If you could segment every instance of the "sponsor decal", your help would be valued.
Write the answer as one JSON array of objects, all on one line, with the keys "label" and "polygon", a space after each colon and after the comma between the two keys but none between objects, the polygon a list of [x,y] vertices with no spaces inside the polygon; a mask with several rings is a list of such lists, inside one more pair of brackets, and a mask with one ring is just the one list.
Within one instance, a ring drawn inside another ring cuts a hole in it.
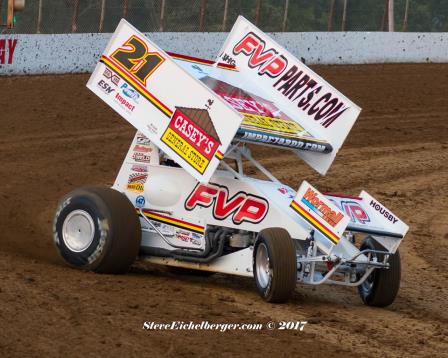
[{"label": "sponsor decal", "polygon": [[[192,232],[180,229],[177,229],[175,234],[177,238],[178,239],[184,242],[193,244],[193,245],[197,246],[201,246],[201,240],[203,236]],[[194,237],[192,236],[195,235]]]},{"label": "sponsor decal", "polygon": [[252,32],[249,32],[244,38],[237,43],[233,49],[233,54],[236,55],[243,54],[249,57],[248,66],[253,69],[258,69],[258,74],[263,75],[265,74],[271,77],[276,77],[282,73],[286,68],[288,64],[288,60],[281,54],[279,54],[277,50],[273,49],[265,50],[266,43],[262,39]]},{"label": "sponsor decal", "polygon": [[312,138],[294,139],[277,135],[266,134],[254,132],[250,132],[244,131],[244,134],[237,136],[243,140],[259,142],[265,143],[271,145],[294,148],[309,151],[325,153],[332,151],[332,147],[328,144],[324,144],[317,142]]},{"label": "sponsor decal", "polygon": [[234,109],[240,112],[252,114],[265,115],[271,115],[271,112],[269,111],[260,103],[251,98],[246,98],[230,96],[225,94],[220,94],[222,98],[226,100]]},{"label": "sponsor decal", "polygon": [[144,185],[148,176],[148,174],[142,173],[133,173],[129,176],[128,180],[127,189],[132,191],[139,192],[143,192],[144,190]]},{"label": "sponsor decal", "polygon": [[293,65],[288,68],[288,59],[274,48],[266,49],[266,43],[258,36],[254,32],[249,32],[234,46],[232,51],[234,56],[248,56],[248,67],[257,71],[257,75],[262,76],[266,75],[277,80],[271,86],[289,100],[291,104],[295,106],[300,110],[304,112],[315,121],[325,128],[330,127],[349,107],[343,100],[327,90],[321,91],[325,87],[319,83],[320,79],[316,76],[312,79],[312,74],[306,73],[296,65]]},{"label": "sponsor decal", "polygon": [[218,220],[224,220],[230,216],[234,224],[238,225],[244,222],[255,223],[261,222],[267,214],[269,209],[269,204],[267,200],[261,197],[246,193],[241,190],[229,199],[229,191],[227,187],[216,184],[203,184],[199,183],[190,194],[185,202],[185,209],[191,211],[198,207],[208,207],[212,206],[212,213],[214,218]]},{"label": "sponsor decal", "polygon": [[138,100],[140,97],[139,93],[136,90],[126,83],[123,83],[121,87],[120,88],[124,96],[128,97],[130,99],[135,103],[138,104]]},{"label": "sponsor decal", "polygon": [[123,106],[127,111],[132,112],[135,108],[135,106],[133,105],[127,100],[120,95],[121,94],[117,92],[115,96],[115,100]]},{"label": "sponsor decal", "polygon": [[152,148],[146,145],[140,145],[138,144],[134,146],[133,151],[136,152],[148,153],[152,152]]},{"label": "sponsor decal", "polygon": [[277,189],[281,194],[286,195],[291,199],[294,198],[293,192],[294,193],[292,190],[285,187],[282,187]]},{"label": "sponsor decal", "polygon": [[300,187],[295,197],[289,206],[304,220],[315,228],[333,244],[338,244],[341,237],[350,219],[349,217],[320,192],[305,181],[304,181]]},{"label": "sponsor decal", "polygon": [[340,209],[346,213],[350,218],[351,222],[355,223],[366,224],[370,222],[370,218],[366,212],[363,208],[358,202],[354,201],[342,201],[338,202],[330,198],[327,198]]},{"label": "sponsor decal", "polygon": [[303,203],[314,212],[330,225],[330,226],[334,227],[345,217],[342,213],[332,210],[324,201],[319,199],[318,194],[312,188],[308,188],[301,200],[302,204]]},{"label": "sponsor decal", "polygon": [[146,165],[134,164],[133,166],[132,164],[131,170],[135,172],[142,173],[147,173],[148,171],[148,167]]},{"label": "sponsor decal", "polygon": [[196,170],[201,173],[204,173],[210,161],[216,153],[221,142],[207,110],[203,109],[191,108],[177,107],[164,134],[160,139],[172,149]]},{"label": "sponsor decal", "polygon": [[290,205],[291,208],[297,213],[306,221],[316,228],[326,237],[334,244],[338,244],[338,243],[340,239],[337,235],[323,225],[307,212],[294,200],[293,200]]},{"label": "sponsor decal", "polygon": [[385,208],[380,204],[374,200],[371,200],[369,204],[369,205],[382,215],[389,221],[394,224],[399,220],[391,213]]},{"label": "sponsor decal", "polygon": [[299,133],[303,136],[310,136],[299,124],[292,120],[277,118],[268,117],[264,116],[245,113],[243,121],[241,125],[249,129],[266,130],[271,132],[275,132],[283,134],[295,134]]},{"label": "sponsor decal", "polygon": [[149,163],[151,158],[149,154],[138,152],[134,152],[132,156],[132,159],[136,161],[136,162],[140,162]]},{"label": "sponsor decal", "polygon": [[[152,221],[158,222],[164,224],[170,225],[179,228],[184,229],[203,235],[205,231],[205,227],[179,219],[164,215],[148,210],[143,210],[144,215]],[[137,213],[140,214],[139,210]]]},{"label": "sponsor decal", "polygon": [[120,81],[120,77],[113,72],[113,71],[106,67],[104,70],[103,75],[103,76],[116,86],[118,86]]},{"label": "sponsor decal", "polygon": [[139,132],[137,135],[136,139],[136,143],[140,145],[150,145],[150,140],[145,136]]},{"label": "sponsor decal", "polygon": [[116,90],[109,84],[105,81],[101,79],[97,84],[97,85],[102,91],[108,95]]},{"label": "sponsor decal", "polygon": [[[164,224],[160,222],[152,220],[149,220],[154,227],[156,227],[163,235],[168,236],[174,236],[174,227],[170,225]],[[148,231],[153,233],[157,233],[157,232],[152,226],[147,224],[146,219],[145,221],[141,221],[141,228]],[[138,211],[139,217],[142,217],[139,210]]]},{"label": "sponsor decal", "polygon": [[148,79],[162,64],[166,59],[156,51],[149,51],[147,45],[144,40],[133,34],[128,40],[109,57],[102,55],[101,60],[109,69],[115,71],[133,87],[134,95],[137,93],[145,98],[165,115],[168,117],[172,117],[172,111],[146,88]]},{"label": "sponsor decal", "polygon": [[138,208],[143,208],[145,205],[145,197],[142,195],[138,195],[140,196],[137,196],[135,201],[137,209]]},{"label": "sponsor decal", "polygon": [[16,47],[18,40],[16,39],[0,39],[0,63],[1,65],[6,64],[13,64],[14,55]]}]

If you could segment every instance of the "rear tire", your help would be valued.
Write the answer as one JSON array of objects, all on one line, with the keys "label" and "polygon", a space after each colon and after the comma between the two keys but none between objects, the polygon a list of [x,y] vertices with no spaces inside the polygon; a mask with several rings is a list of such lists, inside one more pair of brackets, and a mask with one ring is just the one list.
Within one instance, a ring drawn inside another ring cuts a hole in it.
[{"label": "rear tire", "polygon": [[126,272],[137,257],[139,250],[141,238],[141,232],[140,223],[134,207],[125,195],[113,189],[104,187],[84,187],[67,194],[60,202],[55,216],[53,228],[54,242],[59,253],[64,260],[73,267],[100,273],[117,274]]},{"label": "rear tire", "polygon": [[[385,307],[393,303],[399,291],[401,275],[401,264],[399,251],[397,250],[395,254],[389,256],[389,269],[376,268],[372,272],[362,284],[358,286],[358,291],[361,298],[366,305],[378,307]],[[384,250],[386,249],[371,237],[367,237],[363,242],[361,246],[361,250],[369,249],[378,250]],[[381,254],[372,254],[376,255],[379,262],[383,261],[385,255]]]},{"label": "rear tire", "polygon": [[287,301],[291,296],[296,286],[297,278],[297,262],[295,246],[288,232],[282,228],[270,228],[261,231],[258,236],[254,249],[253,271],[256,284],[259,293],[265,301],[275,303],[281,303]]}]

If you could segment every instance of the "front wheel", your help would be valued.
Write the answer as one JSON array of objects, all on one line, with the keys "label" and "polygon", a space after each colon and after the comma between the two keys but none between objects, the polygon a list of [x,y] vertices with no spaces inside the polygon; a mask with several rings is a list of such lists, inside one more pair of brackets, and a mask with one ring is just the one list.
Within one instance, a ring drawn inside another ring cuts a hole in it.
[{"label": "front wheel", "polygon": [[256,284],[258,290],[263,299],[268,302],[279,303],[287,301],[290,297],[295,289],[297,278],[297,261],[294,243],[289,234],[285,229],[279,228],[271,228],[260,231],[254,249],[253,271]]},{"label": "front wheel", "polygon": [[[366,305],[380,307],[385,307],[393,303],[399,291],[401,275],[401,264],[399,251],[397,250],[395,254],[390,254],[388,262],[390,266],[388,269],[378,268],[374,269],[362,284],[358,286],[358,291],[361,298]],[[384,247],[371,237],[367,237],[363,242],[361,246],[361,251],[366,249],[379,250],[384,250]],[[384,258],[384,254],[371,254],[380,262],[382,262]]]},{"label": "front wheel", "polygon": [[55,216],[53,230],[54,240],[60,255],[67,263],[76,268],[103,273],[115,274],[126,272],[136,258],[140,247],[141,233],[140,223],[133,206],[126,196],[119,192],[110,188],[100,187],[86,187],[75,190],[64,197],[60,203]]}]

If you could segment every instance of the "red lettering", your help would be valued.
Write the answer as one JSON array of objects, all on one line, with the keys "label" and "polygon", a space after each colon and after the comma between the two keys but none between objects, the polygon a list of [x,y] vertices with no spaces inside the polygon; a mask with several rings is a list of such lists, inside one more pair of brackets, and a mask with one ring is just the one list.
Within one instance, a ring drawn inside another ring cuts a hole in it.
[{"label": "red lettering", "polygon": [[262,67],[259,73],[261,75],[266,74],[271,77],[276,77],[282,73],[285,69],[287,66],[287,61],[284,57],[280,56],[280,57],[273,58],[269,63]]},{"label": "red lettering", "polygon": [[273,49],[263,52],[264,46],[263,44],[260,44],[253,52],[249,60],[249,65],[254,68],[259,66],[263,64],[274,56],[276,53]]},{"label": "red lettering", "polygon": [[6,40],[4,39],[0,39],[0,64],[5,64],[6,46]]},{"label": "red lettering", "polygon": [[185,208],[192,211],[196,206],[209,207],[213,204],[213,216],[218,220],[223,220],[232,214],[233,223],[238,225],[244,222],[257,223],[263,220],[267,213],[269,208],[269,204],[265,199],[241,192],[237,193],[232,199],[228,200],[228,189],[225,187],[220,187],[216,185],[210,185],[198,184],[185,202]]},{"label": "red lettering", "polygon": [[216,199],[214,210],[215,217],[220,219],[224,219],[240,207],[242,203],[245,199],[245,194],[239,194],[235,197],[229,201],[227,199],[228,195],[226,190],[220,190]]},{"label": "red lettering", "polygon": [[234,215],[233,219],[236,224],[239,224],[245,221],[256,223],[260,222],[266,214],[268,209],[268,206],[265,200],[260,199],[253,197],[248,197],[235,215]]},{"label": "red lettering", "polygon": [[215,187],[203,185],[204,184],[199,184],[186,201],[185,205],[188,210],[192,210],[198,205],[205,207],[210,206],[213,202],[214,198],[219,191]]},{"label": "red lettering", "polygon": [[14,53],[17,43],[17,39],[8,39],[9,54],[8,57],[8,64],[12,64],[13,62],[13,57]]},{"label": "red lettering", "polygon": [[249,33],[234,47],[233,52],[236,55],[240,54],[241,52],[249,56],[260,43],[260,39],[255,35],[251,33]]}]

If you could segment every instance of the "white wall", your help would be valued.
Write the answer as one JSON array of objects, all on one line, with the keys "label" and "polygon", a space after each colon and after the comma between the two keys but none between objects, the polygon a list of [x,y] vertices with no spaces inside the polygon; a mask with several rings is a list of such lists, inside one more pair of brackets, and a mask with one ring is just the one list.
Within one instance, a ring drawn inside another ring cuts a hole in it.
[{"label": "white wall", "polygon": [[[366,32],[308,32],[304,33],[273,33],[272,37],[299,58],[303,58],[307,64],[350,64],[410,62],[414,63],[435,62],[448,62],[448,33],[406,33]],[[43,74],[91,72],[111,34],[57,34],[55,35],[0,35],[0,75],[23,74]],[[226,38],[227,33],[149,33],[148,36],[166,50],[206,58],[214,58]],[[10,57],[10,44],[14,45],[17,40],[15,49]],[[10,58],[12,63],[8,64]]]}]

